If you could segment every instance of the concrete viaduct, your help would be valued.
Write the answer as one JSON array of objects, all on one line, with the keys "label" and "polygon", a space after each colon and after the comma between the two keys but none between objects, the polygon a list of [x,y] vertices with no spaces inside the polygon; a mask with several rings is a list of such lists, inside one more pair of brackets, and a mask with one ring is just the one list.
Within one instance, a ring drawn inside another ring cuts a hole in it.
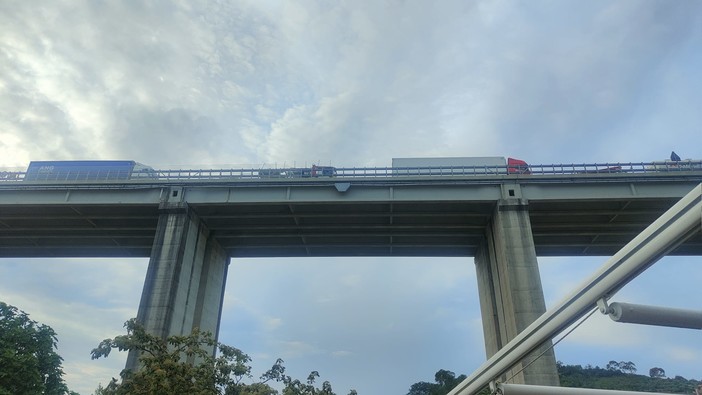
[{"label": "concrete viaduct", "polygon": [[[334,177],[278,178],[235,177],[215,171],[164,176],[154,179],[112,181],[28,182],[19,180],[0,182],[0,257],[151,257],[137,316],[150,333],[164,336],[189,333],[194,327],[218,333],[229,258],[248,257],[363,256],[456,256],[475,257],[487,357],[492,355],[546,310],[536,256],[612,255],[702,180],[702,170],[679,172],[551,172],[515,175],[422,175],[397,177],[383,172],[341,173]],[[517,383],[558,385],[554,353],[550,351],[517,376]],[[678,255],[702,255],[702,235],[700,231],[671,252]],[[136,366],[132,355],[127,366]]]}]

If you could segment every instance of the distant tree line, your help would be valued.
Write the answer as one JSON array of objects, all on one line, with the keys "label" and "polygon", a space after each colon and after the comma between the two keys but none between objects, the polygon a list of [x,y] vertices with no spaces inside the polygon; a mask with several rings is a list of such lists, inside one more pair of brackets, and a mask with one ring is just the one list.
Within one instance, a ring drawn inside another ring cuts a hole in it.
[{"label": "distant tree line", "polygon": [[603,368],[596,366],[566,365],[561,362],[557,363],[561,386],[570,387],[637,391],[648,392],[660,392],[686,394],[692,394],[700,384],[700,380],[689,379],[679,376],[671,378],[666,378],[665,369],[658,367],[649,368],[648,375],[636,375],[636,365],[632,362],[622,362],[611,361]]},{"label": "distant tree line", "polygon": [[[648,376],[636,374],[637,370],[636,365],[630,361],[609,361],[604,368],[597,366],[566,365],[559,361],[557,365],[561,386],[566,387],[654,392],[659,392],[683,394],[695,394],[702,395],[702,384],[699,380],[688,379],[678,376],[671,378],[666,378],[665,370],[659,367],[649,369]],[[407,395],[445,395],[458,384],[465,379],[465,375],[456,376],[453,372],[441,369],[435,374],[435,383],[419,382],[411,385]],[[486,395],[490,393],[487,388],[481,391],[480,395]]]}]

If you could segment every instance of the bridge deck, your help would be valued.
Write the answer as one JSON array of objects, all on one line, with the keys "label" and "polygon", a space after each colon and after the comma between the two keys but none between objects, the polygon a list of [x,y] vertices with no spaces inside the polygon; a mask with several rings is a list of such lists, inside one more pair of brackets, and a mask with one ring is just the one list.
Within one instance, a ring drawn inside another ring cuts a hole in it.
[{"label": "bridge deck", "polygon": [[[0,184],[0,257],[106,256],[119,257],[149,257],[158,219],[160,202],[165,199],[186,201],[232,257],[317,256],[473,256],[482,240],[485,226],[503,192],[512,189],[529,203],[530,218],[537,252],[539,256],[608,255],[614,253],[702,180],[702,172],[695,171],[684,174],[601,174],[470,177],[461,176],[439,177],[332,178],[231,181],[194,180],[188,181],[141,181],[113,183],[40,183],[16,182]],[[679,255],[702,255],[702,232],[698,233],[672,252]],[[351,184],[347,191],[342,191],[344,182]]]}]

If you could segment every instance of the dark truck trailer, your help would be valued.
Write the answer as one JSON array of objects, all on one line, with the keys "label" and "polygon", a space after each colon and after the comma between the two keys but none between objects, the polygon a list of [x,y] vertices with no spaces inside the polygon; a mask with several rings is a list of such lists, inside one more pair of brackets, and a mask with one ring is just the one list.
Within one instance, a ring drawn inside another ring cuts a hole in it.
[{"label": "dark truck trailer", "polygon": [[93,181],[116,180],[125,180],[143,178],[157,178],[154,169],[134,161],[102,160],[98,161],[92,160],[81,160],[79,161],[31,161],[28,167],[24,179],[26,181]]}]

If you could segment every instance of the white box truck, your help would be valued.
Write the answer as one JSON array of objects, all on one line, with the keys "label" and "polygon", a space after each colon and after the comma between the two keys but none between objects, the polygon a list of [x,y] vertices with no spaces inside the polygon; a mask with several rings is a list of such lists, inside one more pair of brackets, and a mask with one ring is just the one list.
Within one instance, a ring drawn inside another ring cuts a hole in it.
[{"label": "white box truck", "polygon": [[527,162],[517,159],[501,157],[440,157],[436,158],[392,158],[393,175],[419,176],[432,175],[496,175],[519,174],[529,174],[530,172]]}]

